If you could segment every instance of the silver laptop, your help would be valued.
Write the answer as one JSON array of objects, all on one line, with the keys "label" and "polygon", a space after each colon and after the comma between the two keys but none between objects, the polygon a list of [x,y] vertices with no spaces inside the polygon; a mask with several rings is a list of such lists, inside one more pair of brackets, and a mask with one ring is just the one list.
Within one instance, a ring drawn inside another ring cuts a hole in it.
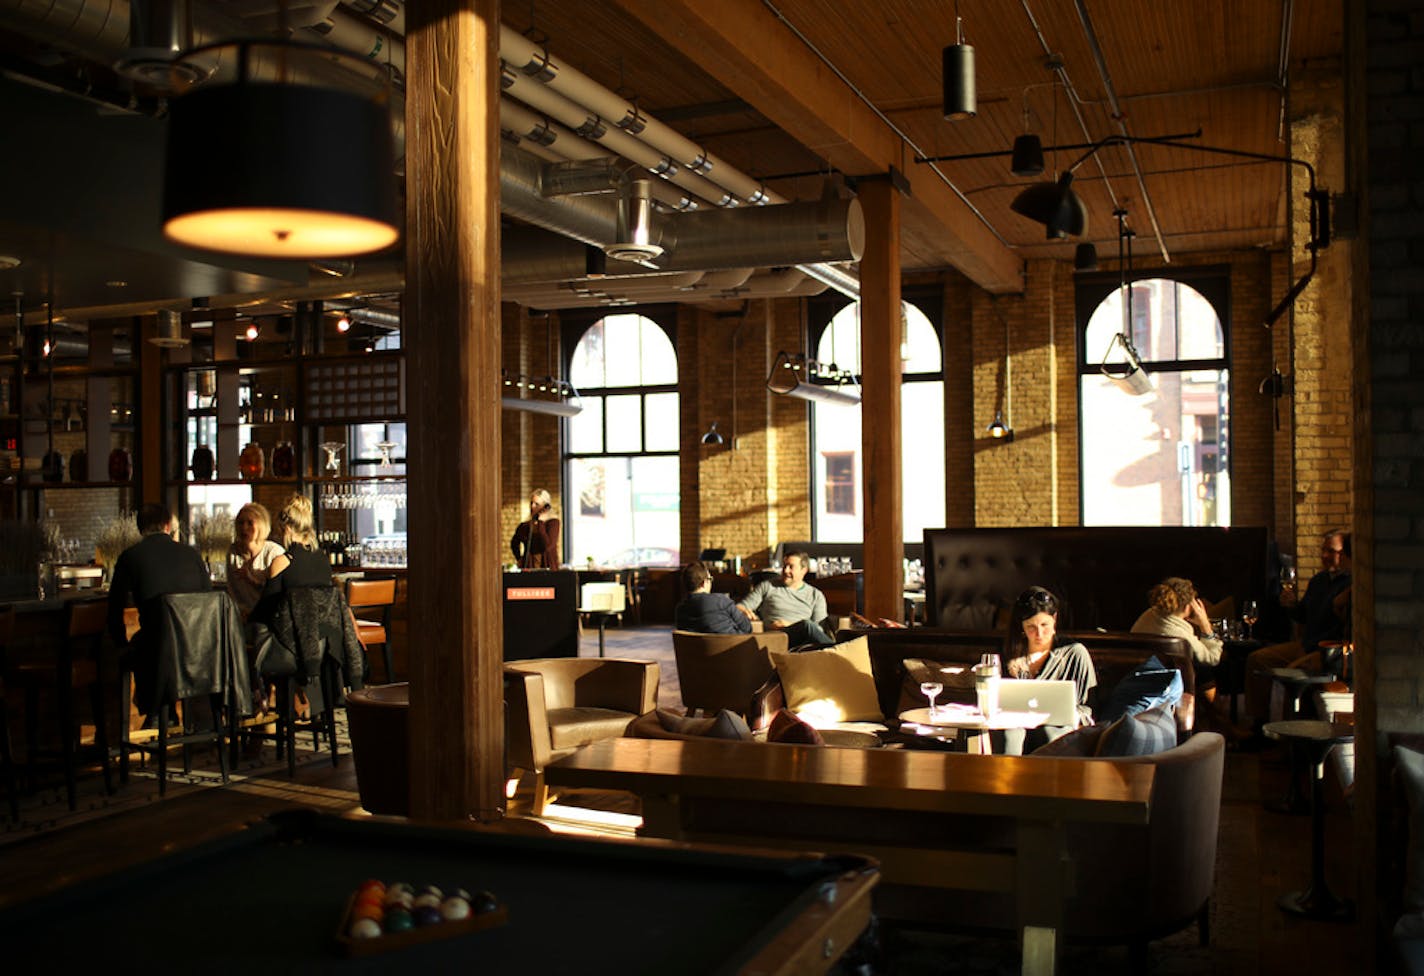
[{"label": "silver laptop", "polygon": [[1047,725],[1073,727],[1077,725],[1076,686],[1073,681],[1028,679],[1020,680],[1005,679],[999,683],[999,709],[1006,711],[1027,711],[1048,713]]}]

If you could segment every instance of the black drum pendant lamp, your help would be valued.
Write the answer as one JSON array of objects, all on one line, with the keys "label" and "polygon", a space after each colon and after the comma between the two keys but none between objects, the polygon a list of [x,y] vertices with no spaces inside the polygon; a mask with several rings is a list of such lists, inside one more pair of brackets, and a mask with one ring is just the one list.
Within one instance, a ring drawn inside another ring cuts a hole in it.
[{"label": "black drum pendant lamp", "polygon": [[332,73],[330,61],[349,57],[327,48],[318,49],[286,42],[258,41],[222,45],[190,52],[230,67],[171,103],[162,215],[164,235],[176,243],[206,250],[269,258],[304,260],[354,256],[384,249],[399,239],[389,98],[379,82],[370,81],[371,92],[355,88],[371,75],[371,66],[357,57],[355,74]]},{"label": "black drum pendant lamp", "polygon": [[974,48],[964,42],[962,20],[956,3],[955,19],[956,23],[956,44],[944,47],[942,56],[943,116],[946,120],[957,121],[972,118],[977,114],[977,97]]}]

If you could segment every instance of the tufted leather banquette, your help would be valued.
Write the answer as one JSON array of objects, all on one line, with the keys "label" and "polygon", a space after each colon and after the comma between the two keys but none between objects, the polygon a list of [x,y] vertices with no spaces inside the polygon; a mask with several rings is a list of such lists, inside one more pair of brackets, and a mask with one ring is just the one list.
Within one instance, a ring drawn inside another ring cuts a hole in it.
[{"label": "tufted leather banquette", "polygon": [[1024,528],[935,529],[925,531],[927,615],[928,625],[947,629],[985,631],[996,629],[1000,616],[1027,586],[1046,586],[1063,601],[1058,629],[1128,631],[1147,605],[1147,590],[1166,576],[1190,578],[1208,603],[1232,596],[1238,600],[1263,597],[1267,537],[1265,528],[1119,527],[1034,527]]}]

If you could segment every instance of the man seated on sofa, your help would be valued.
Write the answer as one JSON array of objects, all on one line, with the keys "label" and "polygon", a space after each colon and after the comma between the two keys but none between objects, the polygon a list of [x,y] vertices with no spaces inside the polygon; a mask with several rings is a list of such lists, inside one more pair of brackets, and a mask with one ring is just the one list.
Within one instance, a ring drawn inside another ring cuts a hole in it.
[{"label": "man seated on sofa", "polygon": [[829,646],[836,642],[827,629],[828,609],[824,594],[804,582],[810,558],[806,552],[793,552],[784,557],[780,580],[759,582],[736,607],[750,620],[756,613],[768,629],[786,631],[791,647],[806,644]]},{"label": "man seated on sofa", "polygon": [[675,608],[675,626],[678,630],[702,633],[750,633],[753,627],[748,616],[740,612],[730,597],[725,594],[711,592],[712,577],[704,563],[697,561],[684,566],[683,575],[688,594]]}]

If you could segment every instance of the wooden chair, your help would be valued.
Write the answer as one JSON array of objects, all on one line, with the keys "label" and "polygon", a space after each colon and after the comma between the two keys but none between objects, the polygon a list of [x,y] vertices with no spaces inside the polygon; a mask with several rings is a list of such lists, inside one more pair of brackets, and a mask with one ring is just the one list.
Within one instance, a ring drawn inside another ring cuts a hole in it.
[{"label": "wooden chair", "polygon": [[[375,645],[382,647],[384,666],[384,679],[387,684],[395,681],[389,637],[391,608],[395,601],[396,583],[395,579],[354,579],[347,582],[346,601],[354,614],[358,638],[368,650]],[[374,611],[379,613],[380,620],[362,619],[361,611]]]},{"label": "wooden chair", "polygon": [[[153,753],[157,758],[160,796],[166,793],[168,751],[175,746],[183,747],[184,772],[191,770],[191,747],[211,743],[216,749],[222,783],[229,782],[226,741],[239,716],[251,713],[251,687],[241,616],[226,591],[211,592],[166,594],[157,598],[164,608],[159,633],[148,638],[158,642],[156,701],[151,704],[158,735],[152,740],[135,741],[123,724],[121,748],[121,779],[126,779],[129,752]],[[181,734],[170,736],[171,708],[182,703]],[[125,670],[120,679],[124,715],[129,713],[130,674]],[[198,728],[199,702],[206,702],[210,719],[209,728]]]},{"label": "wooden chair", "polygon": [[28,780],[33,784],[35,759],[47,751],[38,746],[41,694],[50,690],[54,696],[54,712],[59,728],[59,754],[64,770],[68,804],[71,811],[77,808],[77,774],[80,737],[79,719],[74,706],[75,691],[88,688],[95,729],[95,745],[100,755],[106,793],[113,792],[103,696],[100,652],[106,628],[108,603],[104,600],[74,600],[67,604],[64,614],[64,634],[54,659],[23,662],[15,667],[14,674],[25,695],[26,763]]}]

